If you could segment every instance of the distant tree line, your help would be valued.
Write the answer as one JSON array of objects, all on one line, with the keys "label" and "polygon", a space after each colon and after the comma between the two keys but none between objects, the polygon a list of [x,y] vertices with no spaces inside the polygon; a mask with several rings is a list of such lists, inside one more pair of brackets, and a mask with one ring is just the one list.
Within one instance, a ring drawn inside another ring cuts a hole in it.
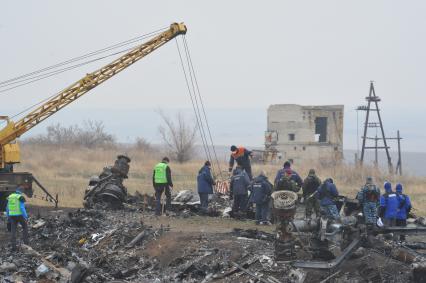
[{"label": "distant tree line", "polygon": [[103,122],[87,120],[83,124],[82,126],[77,125],[73,125],[66,127],[58,123],[47,127],[47,131],[45,134],[41,134],[33,137],[28,138],[24,141],[29,144],[47,145],[54,146],[77,146],[89,148],[102,147],[112,147],[116,145],[116,138],[112,135],[106,132]]},{"label": "distant tree line", "polygon": [[[163,143],[163,149],[159,149],[153,146],[144,137],[138,137],[135,142],[131,147],[139,151],[150,153],[156,151],[160,154],[164,154],[181,163],[191,160],[196,155],[196,144],[198,128],[193,121],[185,119],[185,116],[180,111],[173,116],[166,115],[163,111],[159,110],[158,113],[160,116],[163,124],[159,126],[158,132]],[[72,146],[76,147],[95,148],[109,148],[118,146],[115,136],[106,132],[105,127],[102,121],[97,121],[87,120],[81,125],[64,126],[58,123],[47,127],[46,133],[25,139],[24,142],[28,144],[53,146],[60,147],[68,147]],[[129,145],[122,144],[122,148]]]}]

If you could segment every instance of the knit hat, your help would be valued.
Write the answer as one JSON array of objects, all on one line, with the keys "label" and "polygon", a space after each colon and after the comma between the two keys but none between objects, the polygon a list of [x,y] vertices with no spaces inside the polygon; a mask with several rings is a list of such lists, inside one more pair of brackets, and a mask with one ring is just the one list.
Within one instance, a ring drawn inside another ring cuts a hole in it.
[{"label": "knit hat", "polygon": [[396,192],[398,193],[402,193],[403,189],[403,188],[402,184],[398,183],[396,186]]},{"label": "knit hat", "polygon": [[230,149],[231,151],[232,152],[236,151],[238,148],[234,145],[232,145]]},{"label": "knit hat", "polygon": [[314,169],[310,169],[308,175],[315,175],[316,173]]},{"label": "knit hat", "polygon": [[371,183],[373,182],[373,178],[370,176],[369,175],[366,179],[366,183],[372,184]]},{"label": "knit hat", "polygon": [[384,188],[386,192],[390,192],[392,191],[392,187],[391,183],[386,181],[384,184]]}]

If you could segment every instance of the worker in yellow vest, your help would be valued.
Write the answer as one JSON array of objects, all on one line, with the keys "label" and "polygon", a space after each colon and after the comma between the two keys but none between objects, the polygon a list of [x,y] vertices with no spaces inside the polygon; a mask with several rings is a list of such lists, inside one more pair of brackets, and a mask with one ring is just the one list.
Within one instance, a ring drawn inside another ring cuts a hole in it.
[{"label": "worker in yellow vest", "polygon": [[23,242],[28,245],[28,229],[27,222],[28,216],[25,207],[25,199],[22,194],[20,186],[18,187],[15,192],[8,196],[7,201],[6,211],[7,215],[11,228],[11,239],[12,251],[16,250],[16,241],[17,227],[19,223],[22,226],[23,232]]},{"label": "worker in yellow vest", "polygon": [[153,184],[155,191],[156,201],[156,205],[155,214],[160,216],[162,212],[161,205],[162,207],[161,201],[161,197],[164,191],[166,198],[166,205],[165,209],[170,211],[171,205],[171,189],[173,189],[173,185],[171,176],[171,172],[170,168],[168,164],[170,161],[168,157],[164,157],[161,162],[157,164],[154,168],[153,173]]}]

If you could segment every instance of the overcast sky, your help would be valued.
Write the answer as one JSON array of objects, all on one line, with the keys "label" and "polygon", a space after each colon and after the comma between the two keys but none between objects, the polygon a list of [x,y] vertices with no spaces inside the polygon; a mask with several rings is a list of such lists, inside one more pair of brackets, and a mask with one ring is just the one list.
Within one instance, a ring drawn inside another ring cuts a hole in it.
[{"label": "overcast sky", "polygon": [[[222,144],[234,143],[260,145],[266,128],[266,108],[271,104],[289,103],[300,104],[345,104],[345,148],[356,148],[356,106],[363,104],[371,80],[375,81],[377,94],[383,99],[382,104],[386,132],[393,136],[399,128],[405,137],[404,144],[406,151],[426,151],[423,147],[426,136],[422,122],[426,120],[425,105],[426,27],[426,1],[317,1],[128,1],[82,0],[64,1],[0,1],[0,82],[8,79],[164,27],[175,21],[184,21],[188,28],[187,37],[201,90],[214,130],[215,139]],[[152,109],[190,109],[190,102],[180,65],[175,42],[170,42],[136,64],[92,91],[35,129],[34,133],[44,130],[45,126],[58,122],[70,124],[92,117],[103,121],[120,136],[133,137],[139,135],[154,141],[158,138],[154,129],[160,122]],[[109,61],[101,61],[0,95],[0,113],[11,115],[57,92]]]}]

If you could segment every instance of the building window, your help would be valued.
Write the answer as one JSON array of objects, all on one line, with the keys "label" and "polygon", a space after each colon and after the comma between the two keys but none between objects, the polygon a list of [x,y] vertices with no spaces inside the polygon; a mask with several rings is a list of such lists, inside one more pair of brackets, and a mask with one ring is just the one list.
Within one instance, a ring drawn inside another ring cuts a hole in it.
[{"label": "building window", "polygon": [[294,141],[295,139],[295,134],[291,133],[293,134],[288,134],[289,141]]},{"label": "building window", "polygon": [[317,138],[316,141],[321,142],[327,142],[327,117],[316,117],[315,120],[315,135],[318,136],[318,140]]}]

